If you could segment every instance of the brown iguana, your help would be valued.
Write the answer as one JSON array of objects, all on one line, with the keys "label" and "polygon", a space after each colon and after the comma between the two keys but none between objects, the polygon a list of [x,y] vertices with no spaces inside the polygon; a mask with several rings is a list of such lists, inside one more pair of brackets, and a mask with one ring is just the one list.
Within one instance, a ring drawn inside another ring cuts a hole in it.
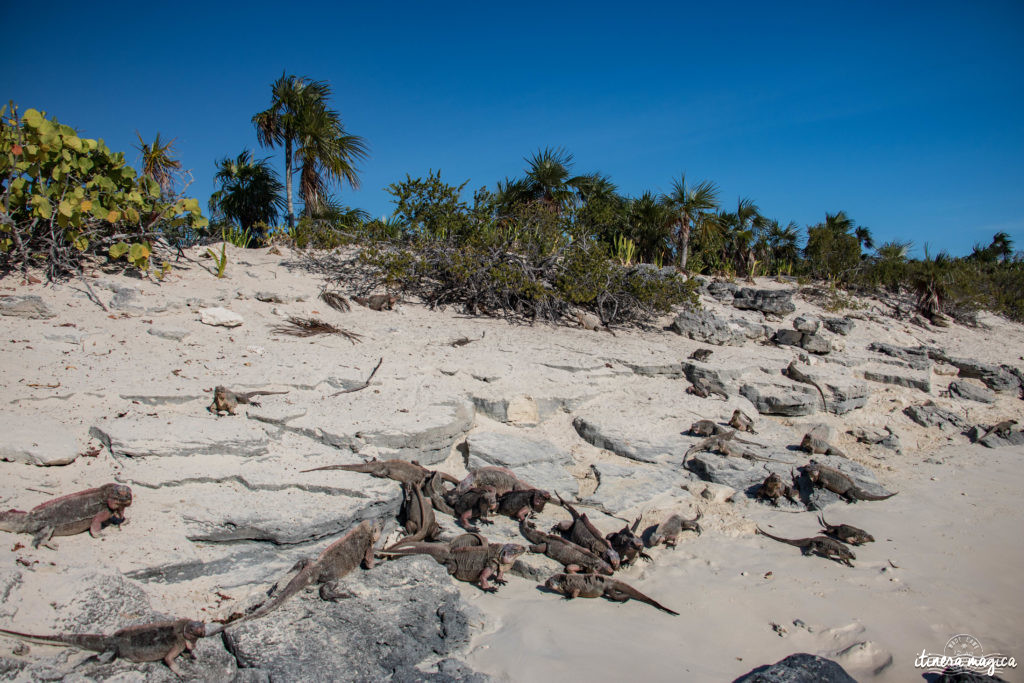
[{"label": "brown iguana", "polygon": [[498,496],[513,490],[527,490],[536,488],[519,479],[512,471],[503,467],[489,466],[472,470],[466,477],[457,484],[455,492],[461,493],[475,487],[492,487]]},{"label": "brown iguana", "polygon": [[498,513],[506,515],[519,521],[524,519],[532,513],[541,513],[552,495],[548,492],[538,489],[508,491],[498,497]]},{"label": "brown iguana", "polygon": [[610,575],[614,572],[610,564],[589,550],[558,536],[547,534],[538,530],[529,520],[524,520],[520,522],[520,531],[532,544],[529,549],[532,552],[544,554],[565,566],[570,573],[581,571]]},{"label": "brown iguana", "polygon": [[709,437],[710,436],[719,436],[747,444],[765,447],[764,445],[753,441],[746,440],[736,436],[737,430],[731,430],[710,420],[700,420],[692,424],[689,431],[692,435]]},{"label": "brown iguana", "polygon": [[752,443],[744,440],[735,438],[733,431],[729,433],[711,437],[693,446],[685,453],[683,462],[685,466],[686,459],[694,452],[709,451],[730,457],[739,457],[744,459],[787,464],[795,464],[795,463],[759,456],[742,447],[737,442]]},{"label": "brown iguana", "polygon": [[132,491],[128,486],[111,483],[103,486],[66,495],[43,503],[27,512],[16,510],[0,511],[0,530],[35,534],[32,542],[33,548],[41,545],[53,549],[57,547],[49,541],[54,536],[69,536],[87,531],[96,538],[103,527],[110,524],[119,525],[125,522],[125,509],[132,504]]},{"label": "brown iguana", "polygon": [[405,528],[409,535],[388,547],[389,550],[411,543],[427,540],[435,540],[439,537],[441,529],[436,520],[432,505],[419,487],[408,484],[403,484],[405,516]]},{"label": "brown iguana", "polygon": [[984,434],[983,434],[975,440],[977,442],[982,440],[994,433],[1001,438],[1008,438],[1012,429],[1018,422],[1014,419],[1009,419],[995,424],[986,430]]},{"label": "brown iguana", "polygon": [[736,409],[732,415],[728,424],[738,431],[744,432],[748,432],[752,434],[758,434],[754,429],[754,420],[740,409]]},{"label": "brown iguana", "polygon": [[284,394],[288,391],[266,391],[234,392],[219,384],[214,390],[214,399],[206,410],[219,416],[223,411],[236,416],[235,410],[239,404],[246,404],[260,407],[261,403],[251,399],[255,396]]},{"label": "brown iguana", "polygon": [[795,360],[789,364],[787,368],[782,373],[794,381],[807,384],[816,388],[821,396],[823,403],[823,409],[827,410],[828,405],[822,387],[807,375],[800,371]]},{"label": "brown iguana", "polygon": [[49,645],[65,646],[102,653],[104,662],[117,657],[135,662],[163,661],[176,675],[183,676],[174,660],[185,651],[195,660],[193,649],[198,639],[206,635],[205,625],[201,622],[184,619],[170,621],[162,621],[126,627],[110,635],[98,634],[74,634],[34,635],[0,629],[0,634],[23,640]]},{"label": "brown iguana", "polygon": [[856,559],[854,553],[841,543],[831,538],[824,536],[800,539],[786,539],[769,534],[757,527],[757,533],[764,535],[774,540],[798,547],[804,555],[815,554],[845,564],[850,567],[854,566],[851,561]]},{"label": "brown iguana", "polygon": [[560,533],[574,543],[591,551],[605,560],[614,569],[619,569],[621,558],[610,542],[591,522],[586,514],[580,514],[572,505],[567,502],[556,492],[561,506],[570,512],[573,519],[562,521],[553,526],[551,531],[556,534]]},{"label": "brown iguana", "polygon": [[713,351],[712,349],[704,348],[699,348],[691,353],[688,358],[691,359],[696,360],[699,362],[704,362],[712,355]]},{"label": "brown iguana", "polygon": [[[407,485],[422,486],[426,479],[435,473],[422,466],[416,461],[409,461],[394,459],[381,461],[375,458],[369,461],[357,464],[324,466],[301,471],[303,473],[318,471],[339,470],[366,473],[378,478],[388,478]],[[457,478],[442,472],[436,473],[444,480],[454,483],[458,483]]]},{"label": "brown iguana", "polygon": [[714,394],[720,396],[727,401],[729,397],[728,393],[719,385],[713,384],[704,377],[697,377],[690,386],[686,388],[686,393],[695,395],[701,398],[707,398]]},{"label": "brown iguana", "polygon": [[808,432],[803,438],[799,446],[800,450],[804,451],[811,454],[822,454],[846,457],[842,451],[831,445],[825,440],[815,436]]},{"label": "brown iguana", "polygon": [[321,584],[320,595],[322,599],[331,600],[348,595],[339,589],[337,582],[353,570],[362,564],[368,569],[372,569],[374,562],[374,543],[379,539],[382,525],[365,520],[340,539],[331,544],[314,559],[307,558],[297,563],[294,568],[300,570],[280,592],[257,609],[235,622],[246,621],[262,617],[281,606],[285,601],[311,584]]},{"label": "brown iguana", "polygon": [[481,546],[466,546],[454,548],[445,543],[416,543],[393,551],[382,551],[380,554],[392,557],[398,557],[421,554],[431,555],[438,563],[446,567],[449,574],[458,580],[473,583],[488,592],[495,592],[496,588],[488,583],[492,579],[497,585],[505,584],[504,571],[511,568],[517,558],[527,550],[521,545],[509,543],[503,544],[489,544]]},{"label": "brown iguana", "polygon": [[609,333],[613,336],[616,336],[614,332],[597,317],[589,313],[582,311],[575,311],[574,317],[583,329],[590,331],[604,331]]},{"label": "brown iguana", "polygon": [[865,531],[856,527],[847,524],[831,525],[826,522],[822,514],[819,514],[818,519],[823,528],[820,532],[851,545],[862,545],[869,542],[874,542],[875,539]]},{"label": "brown iguana", "polygon": [[824,488],[841,496],[851,503],[859,500],[866,501],[878,501],[887,499],[899,492],[883,495],[870,494],[862,489],[847,475],[836,469],[813,462],[801,468],[807,475],[812,484],[820,488]]},{"label": "brown iguana", "polygon": [[702,519],[702,512],[698,507],[696,517],[691,520],[687,520],[679,515],[674,514],[659,524],[655,528],[648,537],[646,544],[649,548],[664,544],[668,547],[675,549],[677,545],[679,537],[684,530],[695,531],[699,536],[703,532],[697,520]]},{"label": "brown iguana", "polygon": [[376,311],[381,311],[385,309],[392,310],[398,300],[396,296],[387,294],[378,294],[365,297],[352,297],[352,301]]},{"label": "brown iguana", "polygon": [[635,534],[641,518],[637,517],[632,526],[626,525],[619,531],[608,534],[605,538],[619,555],[621,560],[620,566],[627,567],[634,563],[638,557],[647,561],[652,561],[651,556],[644,552],[644,545],[642,539]]},{"label": "brown iguana", "polygon": [[428,496],[434,508],[435,509],[451,516],[456,516],[454,509],[450,506],[446,499],[449,492],[444,486],[445,478],[454,479],[454,477],[438,472],[432,472],[427,477],[423,484],[422,489]]},{"label": "brown iguana", "polygon": [[777,473],[770,473],[769,475],[759,487],[756,494],[756,498],[760,500],[769,499],[774,506],[779,506],[778,499],[784,497],[791,502],[795,504],[799,504],[797,499],[798,493],[794,486],[785,483]]},{"label": "brown iguana", "polygon": [[455,513],[458,525],[470,532],[478,532],[479,528],[470,525],[470,520],[475,519],[486,525],[492,523],[488,518],[489,513],[498,510],[498,499],[494,489],[490,487],[477,487],[460,493],[456,491],[448,497],[448,501]]},{"label": "brown iguana", "polygon": [[553,575],[545,583],[545,587],[563,594],[567,600],[579,597],[589,598],[604,597],[617,602],[623,602],[633,599],[650,605],[662,611],[678,616],[678,613],[664,606],[625,583],[614,579],[593,574],[579,574],[570,573]]}]

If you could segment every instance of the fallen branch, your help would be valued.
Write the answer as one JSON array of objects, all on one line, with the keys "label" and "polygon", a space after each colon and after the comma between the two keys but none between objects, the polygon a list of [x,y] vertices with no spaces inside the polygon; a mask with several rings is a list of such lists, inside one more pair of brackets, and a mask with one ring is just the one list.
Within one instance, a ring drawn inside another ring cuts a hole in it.
[{"label": "fallen branch", "polygon": [[382,363],[383,358],[381,358],[373,370],[362,385],[353,388],[342,390],[330,395],[329,397],[334,397],[342,394],[353,393],[364,389],[368,387],[372,379]]}]

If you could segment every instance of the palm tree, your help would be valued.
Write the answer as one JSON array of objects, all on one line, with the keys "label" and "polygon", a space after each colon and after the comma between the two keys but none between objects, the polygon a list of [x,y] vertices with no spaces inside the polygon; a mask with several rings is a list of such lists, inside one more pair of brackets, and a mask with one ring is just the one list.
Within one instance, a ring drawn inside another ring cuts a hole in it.
[{"label": "palm tree", "polygon": [[226,219],[237,223],[243,231],[260,223],[273,224],[286,205],[282,193],[284,189],[268,158],[254,159],[249,150],[243,150],[235,159],[225,158],[218,161],[215,181],[220,187],[211,197],[209,202],[211,213],[223,215]]},{"label": "palm tree", "polygon": [[272,86],[272,100],[270,108],[254,115],[252,119],[260,145],[272,148],[281,144],[285,151],[287,212],[289,228],[293,227],[295,214],[293,202],[292,177],[296,160],[302,165],[300,190],[303,194],[304,203],[314,210],[325,200],[326,186],[332,180],[346,182],[353,188],[358,186],[358,179],[352,161],[364,159],[368,151],[363,138],[346,134],[337,111],[328,109],[326,103],[331,93],[330,88],[325,82],[284,74]]},{"label": "palm tree", "polygon": [[499,203],[508,210],[516,205],[536,201],[560,213],[568,202],[576,197],[576,190],[579,185],[586,182],[584,177],[573,177],[570,171],[574,161],[573,155],[562,148],[546,148],[525,159],[528,165],[524,177],[520,179],[507,180],[498,183]]},{"label": "palm tree", "polygon": [[671,209],[648,191],[637,198],[629,200],[626,210],[627,236],[637,245],[637,261],[651,263],[659,259],[661,255],[671,249],[671,227],[674,216]]},{"label": "palm tree", "polygon": [[700,222],[706,213],[718,207],[717,195],[718,191],[717,187],[709,181],[703,181],[694,186],[687,187],[684,173],[678,181],[674,182],[671,192],[662,199],[676,214],[676,253],[681,270],[685,271],[687,266],[691,233],[695,223]]},{"label": "palm tree", "polygon": [[756,248],[759,244],[763,245],[761,238],[761,231],[767,226],[768,222],[766,218],[762,216],[756,204],[750,198],[738,198],[736,211],[723,215],[726,231],[726,243],[727,257],[732,259],[738,270],[744,270],[748,278],[752,277],[756,258]]},{"label": "palm tree", "polygon": [[159,185],[163,197],[168,197],[173,193],[175,178],[181,167],[181,161],[174,159],[171,155],[176,138],[164,144],[161,143],[160,133],[158,131],[152,144],[147,144],[136,130],[139,143],[137,148],[141,155],[141,173],[152,178]]},{"label": "palm tree", "polygon": [[995,234],[988,249],[994,254],[996,258],[1005,260],[1010,258],[1014,252],[1012,248],[1013,242],[1007,233],[1002,231]]},{"label": "palm tree", "polygon": [[870,229],[863,226],[859,226],[855,229],[854,233],[863,249],[870,250],[874,248],[874,244]]},{"label": "palm tree", "polygon": [[772,220],[767,225],[765,233],[765,240],[767,245],[768,255],[774,267],[778,269],[784,264],[794,264],[799,256],[798,242],[799,238],[799,227],[793,220],[783,228],[777,220]]}]

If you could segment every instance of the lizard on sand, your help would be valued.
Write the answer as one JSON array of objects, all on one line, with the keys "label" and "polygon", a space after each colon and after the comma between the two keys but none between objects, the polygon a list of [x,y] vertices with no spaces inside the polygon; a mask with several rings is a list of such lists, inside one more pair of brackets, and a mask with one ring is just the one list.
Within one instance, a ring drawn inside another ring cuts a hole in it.
[{"label": "lizard on sand", "polygon": [[526,550],[522,545],[510,543],[502,544],[488,544],[480,546],[465,546],[454,548],[444,543],[417,543],[392,551],[381,551],[382,556],[398,557],[421,554],[431,555],[438,563],[446,567],[449,574],[458,580],[473,583],[486,592],[496,592],[496,587],[490,585],[489,581],[493,578],[494,583],[501,585],[505,583],[504,574]]},{"label": "lizard on sand", "polygon": [[70,494],[42,503],[29,511],[11,510],[0,512],[0,530],[35,534],[31,545],[38,548],[40,544],[52,549],[57,549],[49,540],[54,536],[69,536],[87,531],[96,538],[103,527],[109,524],[119,525],[125,521],[125,509],[132,504],[132,491],[128,486],[111,483],[99,487]]},{"label": "lizard on sand", "polygon": [[174,660],[185,651],[195,660],[193,649],[198,639],[206,635],[205,625],[201,622],[184,619],[170,621],[162,621],[126,627],[110,635],[98,634],[75,634],[33,635],[0,629],[0,634],[23,640],[49,645],[66,646],[102,653],[105,661],[118,657],[134,662],[163,661],[176,675],[183,676]]},{"label": "lizard on sand", "polygon": [[764,445],[753,441],[746,440],[736,436],[737,430],[731,430],[710,420],[705,419],[694,422],[691,426],[689,431],[692,435],[709,437],[714,436],[720,436],[726,439],[730,439],[751,445],[765,447]]},{"label": "lizard on sand", "polygon": [[607,534],[605,538],[609,541],[612,547],[619,555],[621,559],[620,566],[630,566],[638,557],[647,561],[652,561],[651,556],[644,552],[644,545],[642,539],[635,533],[642,518],[638,517],[634,522],[632,526],[626,525],[619,531]]},{"label": "lizard on sand", "polygon": [[717,383],[713,384],[704,377],[697,377],[690,386],[686,388],[686,393],[695,395],[701,398],[707,398],[714,394],[720,396],[728,402],[729,397],[728,393]]},{"label": "lizard on sand", "polygon": [[[317,471],[338,470],[367,473],[376,478],[388,478],[408,485],[421,486],[434,472],[422,466],[416,461],[409,461],[394,459],[381,461],[375,458],[369,461],[357,464],[324,466],[301,471],[305,473]],[[456,478],[445,473],[436,473],[444,480],[454,483],[459,483]]]},{"label": "lizard on sand", "polygon": [[570,573],[553,575],[544,583],[545,587],[560,593],[564,595],[567,600],[579,597],[594,598],[603,596],[617,602],[624,602],[633,599],[650,605],[662,611],[678,616],[678,613],[662,605],[624,582],[594,574],[579,574]]},{"label": "lizard on sand", "polygon": [[551,529],[552,533],[560,533],[574,543],[593,552],[610,564],[613,569],[618,569],[622,559],[610,542],[591,522],[586,514],[580,514],[572,505],[567,502],[556,492],[561,506],[570,512],[573,520],[565,520],[558,523]]},{"label": "lizard on sand", "polygon": [[613,336],[616,336],[612,330],[597,317],[589,313],[582,311],[575,311],[574,317],[583,329],[590,331],[604,331],[609,333]]},{"label": "lizard on sand", "polygon": [[823,409],[827,411],[828,405],[824,393],[820,385],[800,370],[797,366],[797,362],[793,360],[782,373],[794,381],[807,384],[816,388],[821,396],[823,403]]},{"label": "lizard on sand", "polygon": [[799,446],[800,450],[804,451],[811,454],[818,454],[833,455],[842,457],[846,457],[842,451],[831,445],[826,441],[816,436],[809,432],[803,438]]},{"label": "lizard on sand", "polygon": [[693,531],[701,536],[702,530],[698,522],[702,517],[702,512],[698,507],[696,516],[691,520],[687,520],[678,514],[674,514],[659,524],[652,532],[648,538],[646,544],[648,548],[663,544],[675,550],[680,535],[685,530]]},{"label": "lizard on sand", "polygon": [[757,499],[762,500],[766,499],[771,501],[772,504],[777,507],[779,498],[784,497],[791,502],[795,504],[799,504],[797,498],[798,493],[794,486],[785,483],[777,473],[770,473],[758,488],[756,495]]},{"label": "lizard on sand", "polygon": [[470,525],[470,520],[475,519],[486,525],[492,523],[488,518],[489,513],[498,510],[498,497],[493,487],[476,487],[460,493],[456,490],[448,497],[448,501],[455,513],[458,525],[470,532],[478,532],[480,528]]},{"label": "lizard on sand", "polygon": [[524,520],[520,522],[520,531],[532,544],[529,549],[532,552],[544,554],[565,566],[570,573],[581,571],[610,575],[614,572],[612,566],[593,552],[561,537],[545,533],[539,530],[529,520]]},{"label": "lizard on sand", "polygon": [[219,415],[224,412],[236,416],[235,410],[239,404],[246,404],[261,407],[260,402],[251,399],[256,396],[284,394],[288,391],[266,391],[234,392],[221,385],[217,385],[214,390],[214,399],[207,409],[209,412]]},{"label": "lizard on sand", "polygon": [[377,294],[366,297],[352,297],[352,300],[359,304],[376,311],[381,311],[385,309],[392,310],[398,300],[396,296],[387,294]]},{"label": "lizard on sand", "polygon": [[512,471],[503,467],[489,466],[472,470],[462,481],[458,482],[455,492],[461,493],[475,487],[492,487],[498,496],[513,490],[527,490],[536,488],[519,479]]},{"label": "lizard on sand", "polygon": [[728,424],[738,431],[744,432],[748,432],[752,434],[758,434],[754,429],[754,420],[740,409],[736,409],[732,415]]},{"label": "lizard on sand", "polygon": [[698,348],[689,355],[689,359],[697,360],[699,362],[705,362],[712,355],[713,351],[712,349],[704,348]]},{"label": "lizard on sand", "polygon": [[858,501],[878,501],[887,499],[899,492],[883,495],[874,495],[862,489],[848,476],[839,470],[813,462],[801,468],[812,483],[819,488],[824,488],[841,496],[851,503]]},{"label": "lizard on sand", "polygon": [[850,567],[854,566],[851,561],[856,559],[855,555],[844,545],[834,539],[824,536],[818,536],[810,538],[796,539],[786,539],[769,534],[757,527],[757,533],[777,541],[789,544],[798,547],[804,555],[815,554],[845,564]]},{"label": "lizard on sand", "polygon": [[403,484],[405,516],[405,527],[408,535],[387,548],[392,549],[411,543],[427,540],[435,540],[440,536],[441,528],[437,523],[432,506],[420,487],[409,484]]},{"label": "lizard on sand", "polygon": [[288,599],[301,591],[307,586],[314,583],[321,584],[320,595],[322,599],[331,600],[348,595],[339,589],[337,582],[362,564],[368,569],[372,569],[374,562],[374,543],[379,539],[382,525],[365,520],[340,539],[331,544],[314,559],[307,558],[297,563],[294,568],[300,570],[279,593],[255,610],[235,622],[251,620],[264,616],[279,607]]},{"label": "lizard on sand", "polygon": [[999,422],[990,427],[984,434],[976,439],[976,442],[984,439],[993,433],[1002,438],[1007,438],[1015,425],[1018,424],[1017,420],[1013,419],[1003,421]]},{"label": "lizard on sand", "polygon": [[506,492],[498,497],[498,505],[497,512],[510,517],[519,521],[524,519],[532,513],[538,513],[542,512],[546,504],[550,500],[551,496],[549,492],[539,489],[529,489],[527,490],[518,490]]},{"label": "lizard on sand", "polygon": [[869,542],[874,542],[875,539],[865,531],[856,527],[847,524],[833,525],[828,524],[824,519],[823,514],[819,514],[818,519],[823,528],[820,532],[851,545],[862,545]]}]

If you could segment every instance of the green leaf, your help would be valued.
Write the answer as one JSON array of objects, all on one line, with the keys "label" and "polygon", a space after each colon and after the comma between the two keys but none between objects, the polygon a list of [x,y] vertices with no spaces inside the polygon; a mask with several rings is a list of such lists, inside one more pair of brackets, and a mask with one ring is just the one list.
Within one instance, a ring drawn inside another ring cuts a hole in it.
[{"label": "green leaf", "polygon": [[39,195],[34,195],[31,200],[31,203],[36,207],[36,211],[39,216],[45,219],[51,218],[52,214],[52,206],[47,198]]},{"label": "green leaf", "polygon": [[87,157],[83,157],[79,159],[78,165],[82,173],[85,174],[89,172],[94,166],[92,160]]},{"label": "green leaf", "polygon": [[64,145],[69,148],[78,152],[83,152],[83,147],[81,139],[76,136],[72,135],[70,136],[64,136],[63,141]]},{"label": "green leaf", "polygon": [[147,245],[142,243],[136,243],[131,245],[129,252],[129,261],[136,262],[146,259],[150,256],[150,251]]},{"label": "green leaf", "polygon": [[27,109],[24,115],[23,119],[26,125],[31,128],[39,128],[43,121],[45,120],[37,110],[33,109]]},{"label": "green leaf", "polygon": [[89,240],[84,236],[80,236],[72,242],[73,246],[80,252],[85,252],[88,248],[89,244]]},{"label": "green leaf", "polygon": [[4,238],[0,240],[0,252],[5,253],[9,252],[13,245],[13,240],[10,238]]},{"label": "green leaf", "polygon": [[110,246],[109,251],[109,255],[111,259],[116,260],[129,253],[130,247],[127,243],[119,242]]},{"label": "green leaf", "polygon": [[59,213],[64,216],[70,218],[74,210],[72,203],[65,199],[60,201],[58,208]]},{"label": "green leaf", "polygon": [[143,179],[149,194],[152,198],[156,199],[160,197],[160,188],[157,182],[148,176],[145,176]]}]

